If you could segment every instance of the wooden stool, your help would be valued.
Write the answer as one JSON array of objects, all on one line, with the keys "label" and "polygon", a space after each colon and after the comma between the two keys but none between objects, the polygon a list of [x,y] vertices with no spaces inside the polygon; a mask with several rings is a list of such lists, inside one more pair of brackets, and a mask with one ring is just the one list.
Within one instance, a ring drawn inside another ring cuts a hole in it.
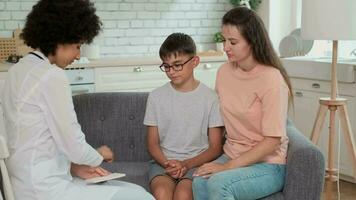
[{"label": "wooden stool", "polygon": [[326,199],[332,199],[332,191],[333,183],[338,181],[337,173],[338,169],[334,168],[334,149],[335,127],[335,117],[336,111],[339,111],[339,115],[342,129],[348,152],[353,162],[353,175],[356,179],[356,169],[355,171],[356,163],[356,151],[350,123],[347,111],[346,104],[347,100],[343,98],[336,98],[335,100],[331,100],[331,98],[320,98],[319,101],[320,104],[318,113],[316,118],[311,136],[311,140],[316,145],[320,137],[320,133],[324,122],[327,110],[331,111],[330,112],[329,136],[328,147],[328,164],[326,170]]}]

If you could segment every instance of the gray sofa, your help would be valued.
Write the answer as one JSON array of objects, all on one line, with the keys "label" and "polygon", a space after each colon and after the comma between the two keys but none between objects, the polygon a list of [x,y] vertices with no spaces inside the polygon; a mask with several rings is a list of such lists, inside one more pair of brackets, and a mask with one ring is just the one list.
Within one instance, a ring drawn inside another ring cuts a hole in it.
[{"label": "gray sofa", "polygon": [[[147,174],[149,157],[146,147],[146,128],[143,124],[143,121],[148,93],[128,93],[121,92],[117,93],[96,93],[74,96],[73,100],[78,119],[86,136],[87,141],[95,147],[105,144],[111,147],[115,154],[115,161],[112,165],[104,163],[103,166],[109,170],[126,173],[127,177],[120,179],[138,184],[148,189],[148,178]],[[298,131],[289,120],[287,130],[290,141],[289,145],[285,185],[283,191],[264,198],[270,200],[286,199],[291,200],[319,200],[323,188],[324,178],[324,158],[321,152],[306,138]]]}]

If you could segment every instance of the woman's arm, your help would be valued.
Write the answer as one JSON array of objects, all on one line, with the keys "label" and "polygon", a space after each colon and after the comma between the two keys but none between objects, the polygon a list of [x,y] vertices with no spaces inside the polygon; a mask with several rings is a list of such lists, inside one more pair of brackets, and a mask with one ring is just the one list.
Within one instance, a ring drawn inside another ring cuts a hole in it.
[{"label": "woman's arm", "polygon": [[249,151],[245,152],[239,157],[237,159],[233,159],[228,162],[224,164],[225,169],[232,169],[234,168],[248,166],[257,163],[262,162],[266,157],[266,156],[270,155],[276,151],[279,147],[281,143],[281,137],[265,137],[264,139],[251,149]]},{"label": "woman's arm", "polygon": [[103,145],[98,148],[97,149],[98,153],[103,156],[104,161],[110,163],[112,163],[114,160],[114,154],[111,149],[107,146],[105,145]]},{"label": "woman's arm", "polygon": [[85,137],[78,122],[74,108],[68,80],[63,70],[58,68],[53,67],[43,78],[40,85],[41,93],[44,102],[41,106],[44,112],[46,121],[49,127],[50,132],[58,149],[67,156],[70,161],[77,164],[96,166],[100,165],[104,158],[92,147],[86,142]]},{"label": "woman's arm", "polygon": [[267,156],[273,153],[277,149],[278,149],[281,142],[280,141],[281,137],[265,137],[265,139],[259,143],[250,150],[244,153],[239,157],[236,159],[230,160],[229,162],[222,164],[212,162],[208,163],[205,164],[198,168],[194,174],[194,176],[197,176],[208,177],[215,173],[222,171],[223,171],[240,167],[248,166],[253,164],[261,162]]}]

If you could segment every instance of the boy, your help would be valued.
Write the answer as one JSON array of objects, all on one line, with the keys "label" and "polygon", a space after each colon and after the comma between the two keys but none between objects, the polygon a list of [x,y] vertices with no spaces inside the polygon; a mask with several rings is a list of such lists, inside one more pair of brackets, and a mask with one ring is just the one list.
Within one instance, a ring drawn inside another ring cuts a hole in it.
[{"label": "boy", "polygon": [[195,168],[205,163],[213,160],[222,153],[222,143],[223,123],[220,115],[217,95],[214,91],[198,81],[194,78],[193,69],[199,65],[199,58],[196,54],[196,47],[194,42],[190,36],[182,33],[173,33],[165,40],[160,49],[160,57],[163,62],[159,68],[165,72],[170,82],[156,89],[149,94],[144,122],[148,129],[147,141],[148,145],[148,150],[154,160],[150,162],[149,171],[150,187],[154,197],[158,200],[182,199],[187,200],[192,199],[192,175]]}]

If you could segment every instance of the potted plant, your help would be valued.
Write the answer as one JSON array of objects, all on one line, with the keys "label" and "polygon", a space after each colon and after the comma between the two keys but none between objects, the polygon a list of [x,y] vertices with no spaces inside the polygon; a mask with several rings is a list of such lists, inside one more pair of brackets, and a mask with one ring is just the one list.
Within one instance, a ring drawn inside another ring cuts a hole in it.
[{"label": "potted plant", "polygon": [[[249,8],[249,9],[256,10],[259,6],[261,4],[262,0],[230,0],[230,2],[234,7],[241,6],[245,6]],[[216,50],[220,52],[223,52],[223,43],[224,39],[221,33],[222,32],[216,32],[213,39],[216,44]]]},{"label": "potted plant", "polygon": [[259,6],[260,5],[262,1],[260,0],[230,0],[230,2],[233,6],[237,7],[235,6],[245,6],[251,9],[256,11]]},{"label": "potted plant", "polygon": [[214,35],[214,41],[216,44],[216,51],[223,52],[223,44],[224,38],[221,32],[216,32]]}]

